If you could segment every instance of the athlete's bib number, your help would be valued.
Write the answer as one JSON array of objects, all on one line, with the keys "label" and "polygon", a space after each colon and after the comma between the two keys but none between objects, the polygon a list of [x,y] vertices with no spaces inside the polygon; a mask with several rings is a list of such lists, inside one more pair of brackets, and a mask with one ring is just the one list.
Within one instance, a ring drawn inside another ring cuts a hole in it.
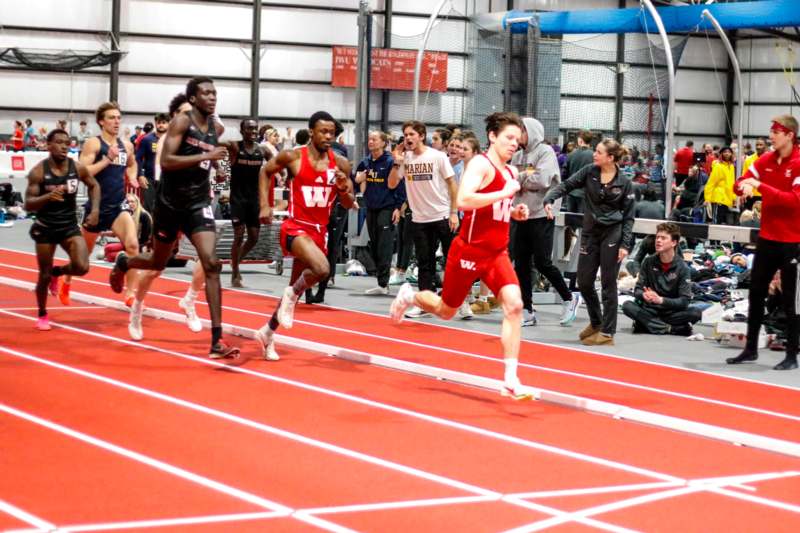
[{"label": "athlete's bib number", "polygon": [[209,220],[214,220],[214,216],[213,211],[211,206],[207,206],[202,209],[202,214],[204,219]]},{"label": "athlete's bib number", "polygon": [[327,169],[327,185],[332,186],[335,184],[336,176],[336,169],[332,169],[331,168]]},{"label": "athlete's bib number", "polygon": [[200,168],[206,170],[210,170],[211,162],[210,160],[203,160],[199,165]]},{"label": "athlete's bib number", "polygon": [[66,183],[67,187],[67,193],[69,194],[73,194],[77,192],[78,188],[78,179],[68,179]]}]

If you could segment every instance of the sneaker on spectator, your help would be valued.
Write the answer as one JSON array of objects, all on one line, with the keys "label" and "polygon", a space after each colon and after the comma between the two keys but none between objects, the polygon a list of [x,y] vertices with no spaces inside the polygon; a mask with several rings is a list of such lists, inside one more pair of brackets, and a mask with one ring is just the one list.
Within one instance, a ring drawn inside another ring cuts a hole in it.
[{"label": "sneaker on spectator", "polygon": [[387,295],[389,294],[389,290],[388,286],[386,287],[377,286],[369,289],[365,290],[365,295]]},{"label": "sneaker on spectator", "polygon": [[490,304],[484,300],[477,300],[471,304],[470,307],[473,314],[477,314],[481,315],[486,314],[490,314],[491,310]]},{"label": "sneaker on spectator", "polygon": [[457,312],[458,317],[462,320],[471,320],[473,317],[473,313],[471,309],[470,305],[466,299],[458,309]]},{"label": "sneaker on spectator", "polygon": [[389,285],[401,285],[406,282],[406,276],[405,272],[395,271],[390,277],[389,281]]},{"label": "sneaker on spectator", "polygon": [[523,312],[522,325],[523,327],[530,326],[537,326],[538,320],[536,316],[535,311],[529,311],[523,308]]},{"label": "sneaker on spectator", "polygon": [[559,322],[561,326],[568,326],[576,319],[577,311],[581,301],[581,294],[573,291],[571,300],[562,302],[562,314]]}]

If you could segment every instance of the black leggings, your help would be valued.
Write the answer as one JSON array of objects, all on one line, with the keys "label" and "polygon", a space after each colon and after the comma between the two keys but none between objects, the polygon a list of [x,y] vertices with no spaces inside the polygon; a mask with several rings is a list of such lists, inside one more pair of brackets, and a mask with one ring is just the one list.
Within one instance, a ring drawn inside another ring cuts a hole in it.
[{"label": "black leggings", "polygon": [[[586,304],[590,320],[592,326],[601,328],[602,333],[613,336],[616,330],[618,298],[617,287],[617,277],[619,269],[618,255],[622,231],[621,223],[610,226],[604,226],[596,225],[591,228],[584,228],[581,237],[581,246],[577,272],[578,287]],[[598,267],[601,275],[602,311],[600,301],[594,286]]]},{"label": "black leggings", "polygon": [[514,223],[514,266],[520,285],[524,309],[532,312],[532,284],[531,267],[534,266],[540,274],[544,276],[557,291],[562,299],[566,301],[571,299],[571,294],[561,273],[554,265],[552,260],[553,237],[555,221],[543,217]]},{"label": "black leggings", "polygon": [[798,352],[798,334],[800,330],[798,323],[797,311],[798,307],[797,280],[798,273],[797,262],[800,250],[800,243],[785,243],[759,238],[757,242],[755,258],[751,275],[751,284],[749,292],[749,306],[746,349],[753,352],[757,351],[758,336],[764,317],[765,301],[768,294],[768,287],[776,271],[780,268],[782,300],[783,308],[786,316],[787,332],[786,352],[787,356],[796,356]]}]

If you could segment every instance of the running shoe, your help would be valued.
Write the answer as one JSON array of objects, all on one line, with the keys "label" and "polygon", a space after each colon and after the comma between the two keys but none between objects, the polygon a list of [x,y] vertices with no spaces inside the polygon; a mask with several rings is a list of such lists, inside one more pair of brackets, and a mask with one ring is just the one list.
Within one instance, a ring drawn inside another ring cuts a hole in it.
[{"label": "running shoe", "polygon": [[364,295],[388,295],[390,291],[387,285],[387,287],[376,286],[365,290]]},{"label": "running shoe", "polygon": [[209,358],[212,359],[238,358],[240,355],[240,349],[236,347],[229,346],[220,340],[213,346],[209,352]]},{"label": "running shoe", "polygon": [[264,359],[270,361],[278,361],[280,358],[275,348],[274,338],[274,334],[267,324],[265,326],[257,330],[255,334],[255,339],[261,346]]},{"label": "running shoe", "polygon": [[534,396],[532,391],[522,386],[518,379],[514,379],[513,381],[505,381],[501,391],[502,396],[511,398],[518,401],[525,401],[532,400]]},{"label": "running shoe", "polygon": [[562,302],[562,313],[560,321],[560,326],[569,326],[576,318],[578,308],[581,302],[581,294],[573,291],[571,300]]},{"label": "running shoe", "polygon": [[58,286],[58,297],[61,304],[66,306],[70,306],[70,289],[71,285],[69,283],[61,282]]},{"label": "running shoe", "polygon": [[409,283],[404,283],[400,288],[390,307],[390,315],[393,321],[397,323],[401,322],[405,312],[412,304],[414,299],[415,294],[413,289]]},{"label": "running shoe", "polygon": [[179,307],[184,311],[186,318],[186,323],[190,330],[196,333],[202,331],[202,323],[196,313],[195,305],[194,301],[185,297],[180,299],[178,303]]},{"label": "running shoe", "polygon": [[60,285],[60,276],[51,276],[51,278],[48,287],[48,291],[51,296],[58,296],[59,292]]},{"label": "running shoe", "polygon": [[529,311],[523,308],[523,315],[521,324],[523,327],[532,326],[536,326],[538,323],[538,319],[534,311]]},{"label": "running shoe", "polygon": [[471,320],[473,317],[473,312],[468,301],[466,299],[458,309],[457,312],[458,317],[462,320]]},{"label": "running shoe", "polygon": [[279,324],[286,329],[291,329],[293,325],[293,318],[295,305],[297,297],[292,286],[287,286],[284,290],[277,313]]},{"label": "running shoe", "polygon": [[35,324],[35,329],[42,331],[48,331],[52,329],[47,314],[38,318]]},{"label": "running shoe", "polygon": [[242,278],[241,275],[235,276],[232,275],[231,282],[231,286],[235,288],[243,288]]},{"label": "running shoe", "polygon": [[109,276],[109,284],[113,292],[120,294],[123,291],[125,274],[119,267],[122,258],[126,257],[125,252],[121,252],[116,256],[115,264]]}]

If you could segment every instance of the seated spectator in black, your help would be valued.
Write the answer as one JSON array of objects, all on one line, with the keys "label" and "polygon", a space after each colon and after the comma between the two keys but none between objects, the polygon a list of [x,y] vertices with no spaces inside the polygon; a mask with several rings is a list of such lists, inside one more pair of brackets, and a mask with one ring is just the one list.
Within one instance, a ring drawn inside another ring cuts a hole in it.
[{"label": "seated spectator in black", "polygon": [[701,310],[689,308],[689,304],[692,294],[690,279],[690,270],[678,252],[680,230],[677,224],[666,222],[658,225],[654,241],[656,253],[645,258],[642,264],[634,294],[636,300],[623,303],[623,313],[634,321],[633,333],[670,334],[687,336],[692,334],[692,325],[701,319]]},{"label": "seated spectator in black", "polygon": [[665,213],[665,207],[663,202],[658,199],[659,195],[658,190],[652,187],[647,187],[642,194],[642,200],[636,203],[634,210],[634,214],[635,218],[657,219],[664,219]]}]

